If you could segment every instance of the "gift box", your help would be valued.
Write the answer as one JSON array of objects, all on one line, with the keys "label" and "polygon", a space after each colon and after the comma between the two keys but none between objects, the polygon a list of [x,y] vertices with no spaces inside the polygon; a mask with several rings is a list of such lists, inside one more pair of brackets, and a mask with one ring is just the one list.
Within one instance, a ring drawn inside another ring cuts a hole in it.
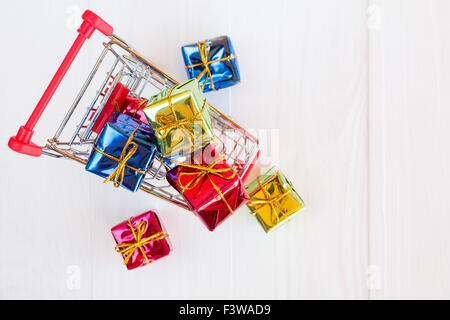
[{"label": "gift box", "polygon": [[216,158],[213,162],[207,162],[205,156],[200,164],[194,164],[178,163],[178,166],[168,171],[166,176],[169,183],[180,192],[192,210],[203,222],[211,232],[249,199],[242,182],[240,178],[230,166],[228,165],[223,157]]},{"label": "gift box", "polygon": [[164,157],[174,155],[181,152],[186,153],[190,153],[210,142],[213,138],[213,122],[210,112],[209,106],[204,96],[199,87],[197,79],[193,79],[164,91],[150,98],[149,103],[144,109],[144,113],[149,123],[154,130],[159,142],[160,151]]},{"label": "gift box", "polygon": [[138,189],[147,172],[150,168],[157,150],[155,143],[156,139],[154,133],[151,127],[127,115],[115,112],[112,116],[99,135],[86,164],[86,170],[107,179],[104,182],[113,181],[115,187],[121,186],[134,192]]},{"label": "gift box", "polygon": [[305,209],[303,200],[294,189],[290,181],[279,171],[274,166],[266,173],[249,184],[246,188],[251,200],[247,202],[247,206],[256,217],[267,234],[268,234],[290,220]]},{"label": "gift box", "polygon": [[121,105],[120,108],[120,112],[121,112],[128,115],[133,117],[144,123],[148,124],[147,118],[146,117],[143,111],[143,109],[149,101],[146,99],[138,98],[140,97],[127,96],[124,101]]},{"label": "gift box", "polygon": [[129,270],[148,264],[169,254],[171,250],[168,236],[155,212],[150,211],[129,219],[119,224],[111,229],[112,234],[117,244],[115,250],[122,254],[125,264]]},{"label": "gift box", "polygon": [[130,90],[119,82],[116,84],[102,110],[96,120],[92,128],[92,131],[99,134],[110,118],[115,111],[119,111],[118,109],[125,101],[130,91]]},{"label": "gift box", "polygon": [[240,80],[238,65],[234,49],[228,36],[221,36],[216,38],[188,45],[182,47],[182,53],[189,79],[197,78],[204,93],[213,90],[217,90],[237,84]]}]

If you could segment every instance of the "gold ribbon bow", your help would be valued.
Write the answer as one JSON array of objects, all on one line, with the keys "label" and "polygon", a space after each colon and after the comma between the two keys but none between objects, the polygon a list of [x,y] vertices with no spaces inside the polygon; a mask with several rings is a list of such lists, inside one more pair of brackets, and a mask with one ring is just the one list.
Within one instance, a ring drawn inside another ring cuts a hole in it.
[{"label": "gold ribbon bow", "polygon": [[257,199],[248,201],[247,205],[253,206],[254,207],[260,205],[260,207],[253,210],[250,214],[254,215],[261,209],[266,205],[269,205],[271,209],[271,220],[274,225],[277,225],[280,221],[280,212],[282,217],[285,214],[280,210],[279,205],[280,200],[289,194],[293,187],[291,186],[283,192],[273,198],[270,194],[266,189],[267,184],[262,185],[258,177],[257,179],[260,191],[261,189],[264,195],[264,199]]},{"label": "gold ribbon bow", "polygon": [[129,225],[134,237],[135,242],[121,243],[116,245],[115,251],[121,253],[124,259],[124,264],[127,265],[133,254],[135,250],[139,249],[148,264],[149,260],[142,247],[152,242],[156,241],[161,240],[167,237],[166,233],[160,232],[156,233],[149,237],[142,239],[142,237],[145,231],[146,225],[146,221],[141,221],[137,228],[137,234],[133,227],[131,219],[128,220]]},{"label": "gold ribbon bow", "polygon": [[149,100],[145,99],[141,101],[137,106],[132,116],[134,117],[141,108],[145,106],[148,101]]},{"label": "gold ribbon bow", "polygon": [[[154,120],[162,125],[154,130],[155,134],[160,140],[165,139],[172,129],[184,129],[189,135],[190,140],[191,144],[191,151],[193,151],[194,147],[195,136],[193,128],[191,126],[197,122],[201,120],[202,115],[206,107],[206,98],[200,111],[196,113],[194,117],[190,119],[178,120],[176,113],[171,100],[171,96],[172,92],[175,87],[172,87],[169,92],[167,97],[169,104],[170,109],[172,114],[167,116],[160,116]],[[173,115],[174,120],[169,119]],[[181,141],[184,138],[182,137],[177,143]]]},{"label": "gold ribbon bow", "polygon": [[[114,171],[105,179],[104,183],[114,180],[114,186],[117,188],[121,186],[123,182],[124,176],[124,171],[126,167],[140,173],[145,174],[148,172],[133,167],[127,164],[127,161],[134,155],[138,148],[137,144],[134,142],[132,140],[141,123],[140,122],[130,135],[127,142],[122,150],[121,157],[117,158],[106,153],[100,150],[95,146],[94,147],[95,151],[99,152],[100,154],[118,162],[118,164]],[[131,146],[131,148],[127,147]]]},{"label": "gold ribbon bow", "polygon": [[184,67],[187,69],[203,65],[204,67],[203,71],[197,76],[197,80],[199,80],[204,76],[206,75],[206,79],[201,88],[203,92],[206,83],[208,78],[210,79],[211,84],[211,88],[215,91],[216,91],[213,80],[211,72],[209,65],[213,63],[218,62],[234,59],[237,57],[235,56],[231,56],[215,60],[209,61],[208,60],[208,54],[210,49],[210,45],[205,41],[201,43],[197,40],[197,44],[199,52],[200,58],[202,62],[200,63],[195,64]]},{"label": "gold ribbon bow", "polygon": [[[178,185],[182,188],[181,192],[182,194],[187,190],[195,188],[200,182],[204,177],[208,178],[213,187],[219,196],[226,205],[229,210],[231,214],[235,213],[218,187],[211,178],[212,175],[217,176],[223,179],[230,180],[236,176],[236,172],[230,167],[220,169],[216,169],[215,166],[220,162],[224,161],[226,158],[221,157],[208,166],[197,165],[182,163],[174,162],[176,165],[184,167],[199,170],[195,172],[181,172],[178,176]],[[181,176],[194,176],[193,179],[184,185],[181,182]],[[227,172],[233,172],[229,177],[223,174]]]},{"label": "gold ribbon bow", "polygon": [[[132,113],[132,117],[135,117],[138,111],[144,106],[145,106],[148,101],[149,100],[145,99],[140,102],[139,103],[136,108],[133,114]],[[114,105],[117,112],[121,112],[118,102],[115,99],[114,101]]]}]

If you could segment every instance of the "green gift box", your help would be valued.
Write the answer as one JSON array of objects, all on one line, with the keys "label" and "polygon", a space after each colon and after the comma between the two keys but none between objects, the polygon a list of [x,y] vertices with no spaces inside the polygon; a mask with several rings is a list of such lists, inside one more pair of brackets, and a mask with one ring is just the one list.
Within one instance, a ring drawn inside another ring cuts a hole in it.
[{"label": "green gift box", "polygon": [[193,79],[169,89],[164,90],[150,99],[148,104],[143,111],[149,123],[152,127],[158,140],[160,149],[163,156],[168,156],[181,153],[191,153],[209,143],[214,138],[213,129],[213,120],[211,116],[209,106],[199,86],[197,79]]}]

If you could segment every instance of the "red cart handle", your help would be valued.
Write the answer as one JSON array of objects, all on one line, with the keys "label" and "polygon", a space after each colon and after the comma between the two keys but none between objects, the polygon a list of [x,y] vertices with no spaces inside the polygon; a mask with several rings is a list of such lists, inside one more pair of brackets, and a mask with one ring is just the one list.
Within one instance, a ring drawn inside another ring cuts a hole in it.
[{"label": "red cart handle", "polygon": [[56,90],[79,51],[87,38],[88,40],[96,29],[107,36],[111,36],[113,32],[113,28],[97,15],[89,10],[87,10],[82,14],[83,22],[78,30],[79,34],[70,49],[34,110],[30,117],[25,125],[20,127],[16,136],[11,137],[7,145],[13,150],[17,152],[37,157],[42,154],[42,148],[31,141],[34,127],[54,94]]}]

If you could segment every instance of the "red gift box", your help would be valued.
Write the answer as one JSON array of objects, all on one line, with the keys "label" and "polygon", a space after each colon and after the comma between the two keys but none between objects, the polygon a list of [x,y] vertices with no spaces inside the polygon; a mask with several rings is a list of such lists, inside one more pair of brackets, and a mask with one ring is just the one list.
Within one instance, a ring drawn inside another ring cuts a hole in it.
[{"label": "red gift box", "polygon": [[96,120],[92,130],[93,131],[99,134],[111,116],[115,111],[119,111],[123,113],[133,117],[147,124],[148,124],[148,121],[144,114],[143,109],[145,107],[148,100],[135,97],[129,95],[130,89],[129,89],[119,82],[116,85],[104,106],[100,114]]},{"label": "red gift box", "polygon": [[130,90],[119,82],[116,85],[98,117],[95,122],[93,126],[92,131],[99,134],[108,121],[112,114],[117,110],[117,106],[119,106],[123,104]]},{"label": "red gift box", "polygon": [[203,222],[210,231],[212,231],[233,213],[237,209],[250,199],[240,178],[230,166],[228,165],[223,157],[218,158],[212,162],[206,162],[204,156],[201,164],[181,164],[167,172],[167,179],[170,184],[181,193],[191,208]]},{"label": "red gift box", "polygon": [[144,123],[148,124],[148,121],[143,111],[143,110],[146,105],[148,101],[147,99],[143,99],[136,97],[128,96],[125,100],[120,107],[120,111],[123,113],[133,117]]},{"label": "red gift box", "polygon": [[170,245],[167,238],[167,234],[164,230],[157,215],[153,211],[149,211],[138,216],[129,219],[112,228],[111,231],[116,243],[116,251],[122,254],[124,262],[129,270],[148,264],[169,254],[171,250]]}]

